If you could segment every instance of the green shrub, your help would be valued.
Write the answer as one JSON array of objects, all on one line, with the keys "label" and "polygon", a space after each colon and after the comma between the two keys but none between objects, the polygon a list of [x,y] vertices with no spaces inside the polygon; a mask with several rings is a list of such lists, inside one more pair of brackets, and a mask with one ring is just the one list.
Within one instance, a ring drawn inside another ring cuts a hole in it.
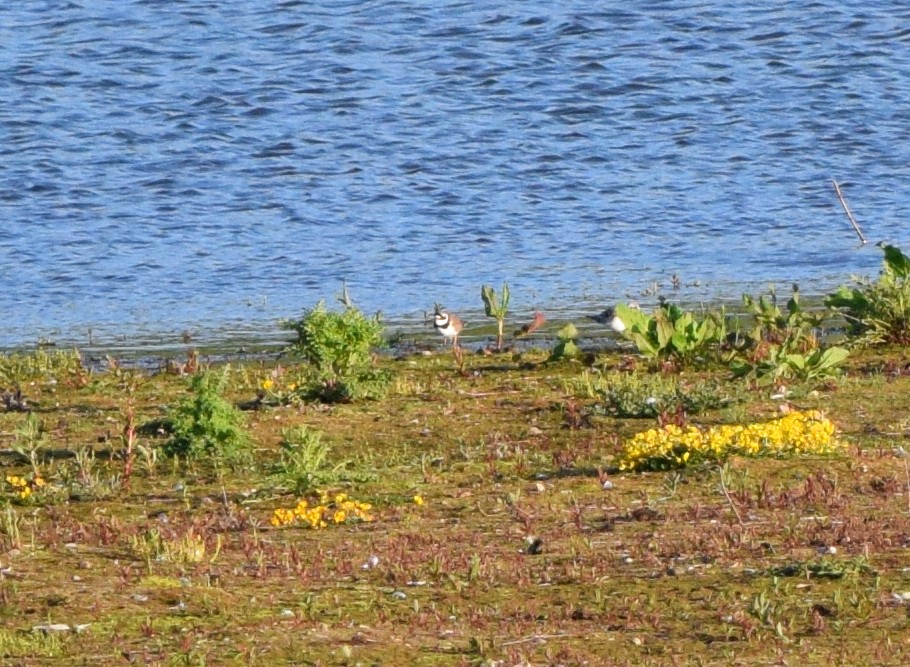
[{"label": "green shrub", "polygon": [[635,344],[639,352],[651,361],[670,360],[687,363],[715,351],[724,340],[726,335],[724,316],[711,314],[699,321],[693,314],[682,310],[677,306],[668,302],[664,302],[649,316],[637,309],[624,304],[617,305],[616,313],[626,326],[623,335]]},{"label": "green shrub", "polygon": [[697,414],[730,404],[736,399],[720,389],[719,385],[702,382],[684,383],[674,376],[647,374],[611,372],[596,376],[586,373],[570,387],[578,395],[599,400],[592,409],[596,412],[622,418],[653,418],[665,413],[674,413],[680,408],[690,414]]},{"label": "green shrub", "polygon": [[328,464],[329,447],[322,439],[321,432],[303,425],[284,430],[279,459],[275,471],[283,483],[289,486],[294,493],[300,495],[311,491],[320,485],[331,484],[337,480],[337,472],[344,464],[333,467]]},{"label": "green shrub", "polygon": [[230,365],[219,375],[209,372],[197,374],[190,381],[191,395],[182,400],[168,415],[171,431],[171,438],[165,446],[166,454],[195,459],[209,457],[231,463],[239,463],[249,459],[251,446],[242,412],[224,397],[223,393],[230,371]]},{"label": "green shrub", "polygon": [[379,315],[367,318],[345,298],[345,309],[341,313],[328,311],[321,300],[313,309],[305,311],[302,319],[285,322],[284,327],[297,332],[297,338],[290,349],[304,358],[310,366],[303,379],[300,395],[329,402],[351,400],[362,398],[378,398],[384,395],[391,381],[390,372],[374,368],[373,349],[383,345],[383,329]]},{"label": "green shrub", "polygon": [[883,245],[884,258],[882,270],[877,280],[854,278],[857,287],[850,288],[843,286],[835,293],[828,296],[825,304],[840,309],[850,326],[852,333],[860,337],[858,342],[866,344],[896,343],[902,345],[910,344],[910,259],[895,246]]}]

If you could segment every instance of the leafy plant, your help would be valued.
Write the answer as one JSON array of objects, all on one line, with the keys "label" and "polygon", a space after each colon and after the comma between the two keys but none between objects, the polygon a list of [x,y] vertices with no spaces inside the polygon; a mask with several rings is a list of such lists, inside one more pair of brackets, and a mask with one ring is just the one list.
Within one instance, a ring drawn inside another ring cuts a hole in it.
[{"label": "leafy plant", "polygon": [[77,350],[56,350],[50,353],[42,349],[38,349],[33,352],[27,353],[0,354],[0,387],[10,388],[31,380],[40,379],[52,379],[59,382],[83,378],[86,372],[81,356]]},{"label": "leafy plant", "polygon": [[344,467],[343,463],[333,467],[328,464],[329,446],[323,441],[321,432],[302,425],[284,431],[279,460],[276,471],[283,481],[291,485],[295,493],[302,494],[312,490],[318,485],[331,484],[337,480],[337,472]]},{"label": "leafy plant", "polygon": [[860,337],[859,342],[867,344],[895,343],[903,345],[910,344],[910,259],[897,247],[887,244],[882,246],[884,254],[882,271],[876,281],[853,277],[857,287],[850,288],[843,286],[825,300],[826,305],[840,309],[850,325],[853,334]]},{"label": "leafy plant", "polygon": [[666,413],[675,413],[679,408],[690,414],[695,414],[726,405],[735,400],[716,385],[703,382],[683,383],[674,376],[647,374],[613,372],[595,377],[588,373],[574,383],[574,390],[586,397],[598,399],[593,411],[621,418],[653,418]]},{"label": "leafy plant", "polygon": [[580,350],[577,344],[578,331],[574,324],[569,323],[560,330],[557,334],[557,342],[548,360],[553,361],[564,359],[572,359],[577,358],[580,354]]},{"label": "leafy plant", "polygon": [[798,285],[794,283],[792,287],[792,295],[788,300],[783,313],[779,307],[775,288],[771,286],[768,299],[763,295],[756,301],[752,296],[743,294],[742,299],[746,312],[753,317],[753,326],[748,335],[752,342],[757,345],[763,342],[775,344],[782,344],[789,339],[791,346],[800,346],[806,351],[817,347],[817,339],[813,332],[831,316],[829,311],[811,312],[800,306]]},{"label": "leafy plant", "polygon": [[833,377],[839,373],[839,367],[847,357],[848,350],[838,347],[821,349],[815,331],[831,314],[827,311],[812,313],[802,308],[799,302],[799,288],[795,283],[792,288],[793,292],[786,306],[786,314],[778,308],[776,294],[772,286],[769,300],[762,296],[757,301],[747,295],[743,295],[743,302],[747,310],[754,318],[754,326],[748,335],[752,344],[751,348],[734,356],[730,362],[730,366],[736,376],[752,376],[772,382],[782,378],[809,381]]},{"label": "leafy plant", "polygon": [[817,348],[809,353],[790,352],[785,344],[771,347],[769,352],[760,360],[752,361],[742,358],[736,358],[731,363],[731,368],[736,376],[741,377],[752,375],[770,382],[783,378],[805,381],[812,381],[834,377],[839,374],[841,365],[848,356],[849,351],[843,347]]},{"label": "leafy plant", "polygon": [[169,419],[172,435],[165,447],[166,454],[192,458],[210,456],[232,463],[238,463],[250,458],[250,441],[244,426],[244,415],[222,395],[228,380],[231,366],[226,366],[220,376],[210,372],[196,374],[190,381],[191,395],[182,400],[169,414]]},{"label": "leafy plant", "polygon": [[383,344],[383,329],[379,315],[367,317],[353,305],[345,290],[341,299],[345,305],[344,312],[329,312],[321,300],[313,309],[305,311],[302,319],[285,322],[283,327],[297,332],[297,339],[291,346],[291,350],[299,354],[309,363],[310,367],[301,389],[303,395],[328,402],[351,400],[359,398],[378,398],[385,394],[391,379],[389,372],[374,368],[372,351]]},{"label": "leafy plant", "polygon": [[498,328],[497,333],[497,350],[502,350],[504,334],[503,335],[504,323],[508,308],[510,297],[510,293],[508,284],[504,282],[502,288],[499,300],[497,301],[495,291],[492,286],[484,285],[482,287],[481,294],[487,316],[496,319]]},{"label": "leafy plant", "polygon": [[700,321],[692,314],[669,302],[664,302],[649,316],[637,309],[624,304],[617,304],[616,314],[626,326],[623,335],[634,343],[641,354],[653,361],[671,359],[686,363],[694,360],[697,356],[704,355],[723,341],[726,335],[726,328],[723,316],[709,315]]}]

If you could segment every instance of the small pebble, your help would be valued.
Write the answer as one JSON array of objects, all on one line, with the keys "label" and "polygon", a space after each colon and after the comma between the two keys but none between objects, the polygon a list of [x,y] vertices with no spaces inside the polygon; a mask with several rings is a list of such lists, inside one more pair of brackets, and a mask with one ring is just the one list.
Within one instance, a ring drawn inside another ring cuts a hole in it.
[{"label": "small pebble", "polygon": [[603,490],[610,490],[614,488],[614,485],[612,481],[608,480],[604,480],[601,485]]},{"label": "small pebble", "polygon": [[535,426],[531,426],[528,431],[528,435],[533,436],[537,436],[542,435],[543,431],[539,428]]},{"label": "small pebble", "polygon": [[407,596],[404,592],[400,591],[395,591],[392,593],[392,597],[399,600],[404,600],[408,597]]},{"label": "small pebble", "polygon": [[295,615],[293,611],[289,609],[282,609],[279,615],[283,618],[293,618]]}]

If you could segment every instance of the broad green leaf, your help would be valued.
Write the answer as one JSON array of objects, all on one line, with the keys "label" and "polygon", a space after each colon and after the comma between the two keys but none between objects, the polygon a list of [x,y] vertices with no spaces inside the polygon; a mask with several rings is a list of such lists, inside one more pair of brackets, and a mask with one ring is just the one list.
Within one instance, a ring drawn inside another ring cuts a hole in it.
[{"label": "broad green leaf", "polygon": [[654,319],[656,326],[656,334],[658,346],[661,350],[667,348],[670,341],[675,332],[675,328],[668,318],[665,312],[659,311],[654,314]]},{"label": "broad green leaf", "polygon": [[737,358],[730,362],[730,368],[734,374],[735,377],[742,377],[750,373],[755,370],[755,366],[742,359]]},{"label": "broad green leaf", "polygon": [[832,368],[842,363],[850,353],[847,349],[839,347],[832,347],[823,352],[819,360],[819,366],[823,368]]},{"label": "broad green leaf", "polygon": [[900,249],[895,246],[889,245],[884,245],[883,248],[885,257],[884,259],[886,268],[897,277],[902,278],[907,278],[910,274],[910,258],[903,254]]},{"label": "broad green leaf", "polygon": [[650,318],[638,308],[632,308],[626,304],[619,303],[615,308],[615,313],[626,326],[628,331],[637,329],[638,331],[643,333],[647,331]]},{"label": "broad green leaf", "polygon": [[677,331],[671,336],[670,341],[673,349],[679,354],[684,356],[689,354],[694,349],[686,333]]},{"label": "broad green leaf", "polygon": [[626,333],[628,338],[634,342],[639,352],[644,355],[650,358],[657,358],[660,350],[650,337],[637,331],[631,330],[627,330]]},{"label": "broad green leaf", "polygon": [[481,294],[484,305],[486,315],[493,318],[497,317],[495,310],[496,310],[495,297],[495,292],[492,286],[484,285],[482,287]]},{"label": "broad green leaf", "polygon": [[784,359],[785,363],[791,366],[795,370],[801,371],[805,369],[807,364],[807,359],[803,354],[785,354]]},{"label": "broad green leaf", "polygon": [[866,296],[858,289],[852,289],[842,285],[835,293],[828,295],[825,300],[825,305],[829,307],[840,308],[848,308],[854,311],[863,311],[868,307],[869,302]]}]

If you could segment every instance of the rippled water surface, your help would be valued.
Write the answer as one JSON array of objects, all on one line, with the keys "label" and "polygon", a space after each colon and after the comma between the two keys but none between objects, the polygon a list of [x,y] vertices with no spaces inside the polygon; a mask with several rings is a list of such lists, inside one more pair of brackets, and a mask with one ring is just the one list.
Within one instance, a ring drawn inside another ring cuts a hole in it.
[{"label": "rippled water surface", "polygon": [[827,290],[856,273],[875,274],[882,255],[875,247],[860,248],[829,182],[837,178],[869,240],[910,241],[906,219],[910,197],[910,8],[891,2],[794,2],[748,8],[727,2],[386,2],[149,0],[88,2],[0,3],[0,307],[0,346],[32,342],[42,337],[79,341],[92,329],[97,340],[195,330],[203,336],[241,329],[264,329],[337,292],[344,277],[359,306],[413,322],[437,300],[454,309],[478,308],[480,283],[510,281],[515,308],[594,308],[680,274],[683,296],[737,295],[777,280]]}]

